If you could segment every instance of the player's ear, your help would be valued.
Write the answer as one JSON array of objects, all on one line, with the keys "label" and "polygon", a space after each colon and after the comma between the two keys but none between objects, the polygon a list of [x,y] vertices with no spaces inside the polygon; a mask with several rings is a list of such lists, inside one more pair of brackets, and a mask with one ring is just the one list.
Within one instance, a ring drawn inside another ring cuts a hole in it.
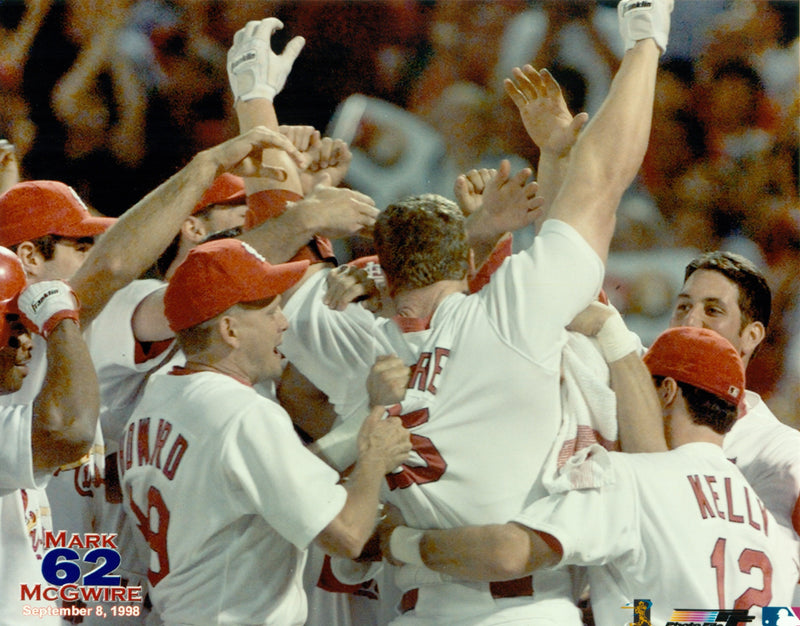
[{"label": "player's ear", "polygon": [[195,244],[199,244],[208,234],[206,226],[202,219],[194,216],[189,216],[184,221],[181,227],[181,233],[186,239]]},{"label": "player's ear", "polygon": [[762,322],[758,321],[748,323],[741,333],[741,351],[743,358],[749,359],[757,347],[764,339],[766,331]]},{"label": "player's ear", "polygon": [[663,410],[672,405],[676,398],[680,390],[675,380],[670,377],[665,377],[657,388],[657,393]]},{"label": "player's ear", "polygon": [[45,260],[43,256],[34,243],[29,241],[25,241],[18,244],[16,253],[20,260],[27,276],[35,278],[41,274]]},{"label": "player's ear", "polygon": [[237,324],[236,317],[229,315],[221,315],[218,320],[216,326],[222,341],[232,348],[238,347],[239,343]]}]

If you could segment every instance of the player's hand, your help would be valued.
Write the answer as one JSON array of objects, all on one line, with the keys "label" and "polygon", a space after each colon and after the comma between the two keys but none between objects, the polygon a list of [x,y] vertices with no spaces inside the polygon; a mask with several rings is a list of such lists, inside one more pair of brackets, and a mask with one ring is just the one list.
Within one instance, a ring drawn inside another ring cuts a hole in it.
[{"label": "player's hand", "polygon": [[14,144],[11,143],[5,139],[0,139],[0,194],[19,182],[19,165]]},{"label": "player's hand", "polygon": [[390,546],[390,538],[392,533],[396,527],[406,525],[406,522],[399,508],[389,503],[385,503],[382,516],[377,527],[377,531],[380,541],[380,549],[383,556],[389,563],[395,566],[402,566],[405,564],[392,558]]},{"label": "player's hand", "polygon": [[403,427],[401,420],[397,417],[382,418],[385,411],[384,406],[377,406],[372,408],[362,425],[358,435],[358,442],[359,460],[370,458],[374,461],[382,463],[383,467],[383,473],[387,474],[408,460],[412,447],[410,439],[410,432]]},{"label": "player's hand", "polygon": [[269,148],[276,148],[284,150],[294,161],[300,167],[306,167],[307,159],[294,145],[289,139],[280,133],[262,126],[258,126],[238,136],[200,153],[196,158],[212,160],[217,169],[218,173],[229,172],[245,177],[269,177],[284,181],[287,173],[282,168],[266,166],[262,163],[262,151]]},{"label": "player's hand", "polygon": [[350,265],[342,265],[330,271],[327,277],[327,290],[323,298],[323,303],[333,310],[342,311],[351,303],[372,298],[381,298],[374,280],[370,278],[366,270]]},{"label": "player's hand", "polygon": [[544,200],[535,196],[538,189],[537,182],[529,181],[532,171],[525,167],[512,177],[510,173],[510,164],[508,160],[503,160],[494,177],[487,185],[483,193],[483,204],[480,210],[471,215],[467,223],[470,239],[476,241],[493,241],[503,233],[513,231],[533,223],[538,215],[538,209],[543,205]]},{"label": "player's hand", "polygon": [[595,336],[600,330],[608,318],[614,315],[619,315],[618,311],[613,307],[602,303],[598,301],[594,301],[585,309],[577,315],[567,327],[568,330],[574,331],[590,337]]},{"label": "player's hand", "polygon": [[305,44],[305,38],[298,36],[293,38],[279,56],[271,50],[271,37],[275,31],[283,28],[283,23],[276,18],[272,17],[257,21],[250,21],[234,35],[233,44],[227,54],[227,70],[232,92],[235,100],[246,101],[257,98],[264,98],[272,101],[284,86],[293,64]]},{"label": "player's hand", "polygon": [[321,139],[320,132],[312,126],[308,125],[280,125],[278,129],[280,133],[287,137],[295,146],[300,152],[308,152],[312,146],[320,142]]},{"label": "player's hand", "polygon": [[24,289],[18,298],[17,304],[23,322],[28,329],[47,338],[50,333],[62,320],[69,318],[78,321],[79,305],[77,297],[69,286],[65,282],[58,280],[35,282]]},{"label": "player's hand", "polygon": [[308,152],[311,159],[307,172],[311,175],[310,183],[312,187],[322,181],[326,174],[329,178],[329,185],[336,187],[344,180],[352,160],[352,154],[347,143],[343,140],[327,137],[323,137],[318,144],[312,147]]},{"label": "player's hand", "polygon": [[513,68],[513,79],[505,79],[504,88],[517,107],[526,130],[533,141],[541,150],[560,156],[566,155],[574,144],[581,129],[588,119],[587,113],[581,113],[573,118],[569,111],[559,85],[547,70],[537,71],[530,65],[526,65],[522,68]]},{"label": "player's hand", "polygon": [[369,235],[379,212],[372,198],[355,190],[331,187],[329,177],[324,176],[323,181],[315,186],[311,194],[299,201],[288,205],[286,210],[303,211],[303,223],[308,224],[315,234],[333,239],[341,238],[358,234]]},{"label": "player's hand", "polygon": [[481,168],[483,169],[473,169],[464,174],[459,175],[456,179],[454,186],[454,194],[457,202],[461,210],[465,217],[470,215],[481,208],[483,201],[483,193],[487,185],[498,174],[496,169]]},{"label": "player's hand", "polygon": [[401,402],[405,396],[406,388],[411,376],[411,370],[397,355],[382,355],[377,357],[376,362],[372,367],[367,379],[367,389],[371,406],[390,406]]}]

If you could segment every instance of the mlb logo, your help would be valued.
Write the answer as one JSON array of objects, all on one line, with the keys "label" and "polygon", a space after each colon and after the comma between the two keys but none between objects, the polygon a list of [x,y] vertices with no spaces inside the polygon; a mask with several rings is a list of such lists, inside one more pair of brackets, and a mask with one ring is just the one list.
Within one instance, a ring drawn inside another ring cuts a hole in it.
[{"label": "mlb logo", "polygon": [[764,607],[762,611],[762,620],[763,626],[800,626],[800,618],[797,617],[800,612],[800,607]]}]

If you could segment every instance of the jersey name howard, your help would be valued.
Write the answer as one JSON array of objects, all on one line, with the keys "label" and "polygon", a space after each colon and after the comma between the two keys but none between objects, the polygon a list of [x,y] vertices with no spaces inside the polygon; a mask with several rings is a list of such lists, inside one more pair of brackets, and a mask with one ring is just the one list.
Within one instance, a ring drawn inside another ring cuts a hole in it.
[{"label": "jersey name howard", "polygon": [[189,444],[185,437],[179,433],[172,434],[173,425],[168,421],[159,417],[155,434],[151,443],[150,431],[151,425],[151,417],[145,417],[129,424],[120,441],[119,458],[119,471],[121,476],[135,464],[140,467],[148,465],[159,469],[168,480],[173,480]]},{"label": "jersey name howard", "polygon": [[725,477],[720,480],[714,476],[686,475],[698,505],[700,514],[704,520],[713,518],[726,519],[731,523],[748,524],[757,531],[761,531],[768,537],[768,520],[767,509],[761,501],[750,489],[739,481],[734,485],[730,477]]}]

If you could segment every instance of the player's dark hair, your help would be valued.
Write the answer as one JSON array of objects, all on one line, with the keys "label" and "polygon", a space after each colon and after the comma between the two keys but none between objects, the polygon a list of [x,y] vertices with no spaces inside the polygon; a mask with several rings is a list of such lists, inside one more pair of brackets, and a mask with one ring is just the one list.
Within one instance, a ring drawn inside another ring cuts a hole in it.
[{"label": "player's dark hair", "polygon": [[[154,266],[146,273],[144,277],[150,277],[164,280],[166,276],[167,271],[177,256],[180,242],[180,233],[178,233],[169,245],[159,257]],[[241,227],[233,227],[207,235],[200,243],[226,238],[231,238],[239,236],[245,230]],[[193,215],[203,219],[208,219],[211,211],[219,205],[210,205]]]},{"label": "player's dark hair", "polygon": [[[48,234],[30,241],[41,255],[45,261],[53,260],[55,252],[55,247],[57,243],[66,239],[83,243],[94,243],[94,237],[87,237],[73,238],[52,234]],[[13,252],[17,252],[19,244],[15,244],[9,247]]]},{"label": "player's dark hair", "polygon": [[764,275],[750,260],[738,254],[724,251],[713,251],[704,254],[690,262],[685,269],[684,282],[697,270],[706,270],[717,271],[737,285],[739,294],[738,303],[741,313],[740,331],[744,329],[749,323],[756,321],[761,322],[766,330],[769,322],[771,311],[771,292]]},{"label": "player's dark hair", "polygon": [[469,248],[466,237],[465,219],[457,204],[437,194],[424,194],[410,197],[390,205],[380,213],[375,224],[373,241],[382,268],[393,292],[403,289],[412,289],[425,287],[442,280],[462,280],[469,270]]},{"label": "player's dark hair", "polygon": [[[675,381],[680,388],[693,423],[711,428],[715,433],[723,435],[730,431],[738,416],[738,407],[707,391],[680,381]],[[661,386],[665,376],[652,376],[656,386]]]}]

